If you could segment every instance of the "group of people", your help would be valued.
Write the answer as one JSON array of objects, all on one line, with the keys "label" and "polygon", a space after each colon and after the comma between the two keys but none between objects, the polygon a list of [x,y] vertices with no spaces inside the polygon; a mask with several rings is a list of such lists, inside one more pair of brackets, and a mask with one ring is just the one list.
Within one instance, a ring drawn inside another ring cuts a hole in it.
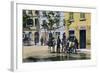
[{"label": "group of people", "polygon": [[50,51],[51,52],[56,53],[54,52],[59,53],[64,52],[64,53],[68,52],[66,53],[76,53],[77,52],[76,49],[78,49],[78,41],[76,37],[74,36],[69,36],[67,39],[65,34],[64,32],[63,37],[61,40],[59,36],[58,37],[55,41],[55,38],[52,36],[50,37],[48,43],[48,47]]},{"label": "group of people", "polygon": [[[56,38],[54,38],[54,37],[52,33],[51,33],[49,37],[48,42],[45,42],[43,37],[41,37],[40,42],[41,42],[41,46],[47,45],[50,51],[51,52],[56,53],[54,52],[59,53],[63,52],[66,53],[64,52],[71,53],[76,52],[74,53],[78,52],[75,50],[78,49],[78,41],[76,37],[71,35],[70,34],[68,38],[67,39],[65,33],[63,33],[62,38],[61,40],[59,35],[56,40]],[[23,41],[24,45],[27,45],[29,46],[33,44],[29,41],[33,41],[32,37],[33,39],[32,34],[32,32],[29,32],[27,35],[24,31],[23,33],[24,34],[23,37]],[[36,41],[36,39],[34,39],[34,43],[36,43],[34,45],[36,45],[37,42]],[[45,38],[45,40],[46,40],[46,39]],[[26,43],[27,44],[25,44],[25,43]]]}]

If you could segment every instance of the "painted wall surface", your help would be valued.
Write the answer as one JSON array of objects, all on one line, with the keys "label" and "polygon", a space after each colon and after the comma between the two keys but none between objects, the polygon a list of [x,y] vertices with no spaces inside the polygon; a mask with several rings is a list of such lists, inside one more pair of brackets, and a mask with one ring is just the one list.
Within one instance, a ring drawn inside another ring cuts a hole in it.
[{"label": "painted wall surface", "polygon": [[[65,18],[66,30],[66,36],[70,36],[69,35],[68,31],[70,30],[74,30],[75,31],[75,35],[78,40],[79,43],[80,36],[80,32],[79,34],[80,30],[85,29],[86,31],[86,48],[92,48],[90,47],[91,43],[91,14],[89,13],[84,13],[85,15],[85,20],[81,21],[80,14],[80,12],[73,12],[73,21],[68,27],[67,23],[68,25],[67,20],[69,19],[70,13],[71,12],[65,12],[64,14]],[[68,28],[69,26],[69,30]]]}]

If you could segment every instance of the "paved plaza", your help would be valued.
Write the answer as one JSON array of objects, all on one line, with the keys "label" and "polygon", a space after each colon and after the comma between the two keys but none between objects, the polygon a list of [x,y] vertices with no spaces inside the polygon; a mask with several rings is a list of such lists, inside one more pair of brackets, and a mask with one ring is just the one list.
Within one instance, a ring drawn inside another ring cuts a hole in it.
[{"label": "paved plaza", "polygon": [[44,61],[42,62],[49,61],[60,61],[75,60],[83,60],[90,59],[91,58],[90,49],[77,49],[77,53],[70,53],[72,54],[64,53],[50,53],[50,49],[48,49],[48,46],[23,46],[22,56],[23,58],[23,62],[40,62]]}]

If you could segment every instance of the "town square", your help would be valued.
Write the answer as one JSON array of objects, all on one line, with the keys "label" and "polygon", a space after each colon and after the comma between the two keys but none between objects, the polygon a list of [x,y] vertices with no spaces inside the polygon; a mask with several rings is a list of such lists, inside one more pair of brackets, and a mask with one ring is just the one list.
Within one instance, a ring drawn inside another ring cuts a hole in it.
[{"label": "town square", "polygon": [[54,11],[36,10],[23,10],[22,13],[23,17],[22,15],[23,25],[22,23],[23,29],[23,35],[22,40],[23,42],[22,47],[23,45],[22,52],[22,58],[23,62],[38,62],[55,61],[62,61],[79,60],[84,60],[91,59],[91,13],[79,12],[72,12]]}]

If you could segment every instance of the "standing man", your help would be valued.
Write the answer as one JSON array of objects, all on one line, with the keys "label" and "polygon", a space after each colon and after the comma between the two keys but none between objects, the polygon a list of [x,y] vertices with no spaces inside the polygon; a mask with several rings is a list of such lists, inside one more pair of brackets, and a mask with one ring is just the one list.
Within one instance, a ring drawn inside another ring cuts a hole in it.
[{"label": "standing man", "polygon": [[78,41],[76,37],[75,36],[75,41],[74,39],[75,44],[75,53],[77,53],[77,50],[76,49],[78,49]]},{"label": "standing man", "polygon": [[44,41],[42,36],[40,40],[41,42],[41,46],[42,46]]},{"label": "standing man", "polygon": [[62,52],[64,52],[66,47],[66,37],[65,33],[63,33],[62,44]]},{"label": "standing man", "polygon": [[57,44],[57,53],[60,53],[60,47],[61,41],[58,35]]},{"label": "standing man", "polygon": [[48,47],[50,50],[51,53],[52,51],[52,49],[51,49],[53,45],[53,44],[52,35],[50,38],[49,36]]},{"label": "standing man", "polygon": [[55,46],[56,44],[55,39],[56,38],[52,37],[53,47],[52,45],[53,53],[55,53]]}]

